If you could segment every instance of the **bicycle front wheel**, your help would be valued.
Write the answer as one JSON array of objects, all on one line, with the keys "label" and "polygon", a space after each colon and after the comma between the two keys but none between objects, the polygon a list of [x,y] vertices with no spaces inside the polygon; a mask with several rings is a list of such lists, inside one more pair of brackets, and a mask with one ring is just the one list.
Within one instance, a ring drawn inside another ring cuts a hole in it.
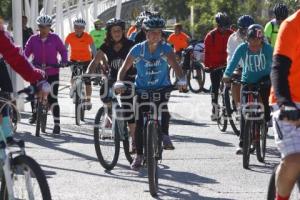
[{"label": "bicycle front wheel", "polygon": [[41,130],[44,134],[46,131],[47,120],[47,116],[48,106],[47,105],[42,105],[41,120]]},{"label": "bicycle front wheel", "polygon": [[218,107],[216,108],[218,117],[217,120],[218,127],[221,132],[225,132],[226,131],[228,122],[227,117],[225,105],[224,100],[224,94],[223,90],[224,86],[223,81],[220,86],[220,88],[218,98]]},{"label": "bicycle front wheel", "polygon": [[118,160],[120,148],[120,138],[119,134],[115,131],[113,131],[112,125],[112,121],[108,114],[109,113],[105,111],[104,107],[101,107],[98,111],[95,118],[94,135],[94,143],[95,149],[98,159],[100,163],[105,169],[109,170],[113,169],[116,164]]},{"label": "bicycle front wheel", "polygon": [[150,121],[147,126],[147,152],[146,156],[147,158],[148,177],[150,194],[154,197],[157,196],[158,188],[158,169],[156,156],[158,149],[158,128],[154,122]]},{"label": "bicycle front wheel", "polygon": [[[46,177],[38,163],[30,157],[25,155],[21,155],[16,157],[12,159],[12,177],[13,183],[14,199],[30,200],[34,199],[35,200],[51,200],[51,195],[49,187],[47,181]],[[0,199],[5,200],[9,200],[7,187],[6,182],[3,175],[1,183]]]},{"label": "bicycle front wheel", "polygon": [[81,110],[80,106],[81,106],[80,102],[80,98],[77,92],[75,91],[74,97],[75,99],[75,121],[76,125],[78,125],[79,127],[80,123],[81,117],[80,118],[81,114]]},{"label": "bicycle front wheel", "polygon": [[[203,89],[205,81],[205,72],[203,68],[203,66],[199,67],[198,68],[194,66],[195,67],[191,67],[193,68],[189,70],[188,75],[188,83],[190,90],[194,93],[198,93]],[[195,63],[192,64],[195,65]]]},{"label": "bicycle front wheel", "polygon": [[37,102],[36,109],[36,130],[35,134],[38,138],[40,135],[41,126],[42,120],[42,113],[43,111],[42,104],[41,102]]},{"label": "bicycle front wheel", "polygon": [[252,139],[252,134],[254,122],[250,120],[246,120],[245,123],[244,133],[243,138],[243,168],[247,169],[249,168],[250,152],[251,145]]}]

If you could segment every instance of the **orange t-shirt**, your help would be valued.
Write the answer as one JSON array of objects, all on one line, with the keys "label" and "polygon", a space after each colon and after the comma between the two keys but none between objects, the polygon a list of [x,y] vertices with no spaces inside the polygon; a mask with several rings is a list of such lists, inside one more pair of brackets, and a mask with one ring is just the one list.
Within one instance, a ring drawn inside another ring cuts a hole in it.
[{"label": "orange t-shirt", "polygon": [[188,47],[188,42],[190,37],[186,34],[182,32],[181,32],[177,35],[174,33],[173,33],[169,36],[167,41],[174,46],[175,51],[177,52],[184,49]]},{"label": "orange t-shirt", "polygon": [[78,38],[75,34],[75,32],[73,32],[68,35],[65,41],[66,44],[70,45],[71,49],[71,54],[70,59],[76,61],[84,62],[92,60],[92,53],[90,47],[93,43],[93,39],[91,35],[85,32],[83,33],[82,37]]},{"label": "orange t-shirt", "polygon": [[[274,49],[274,55],[279,54],[288,57],[291,61],[291,65],[289,74],[288,79],[291,96],[293,102],[300,103],[300,9],[298,11],[286,19],[280,26],[279,32],[277,38]],[[270,102],[271,104],[275,104],[276,100],[273,88],[271,89]]]},{"label": "orange t-shirt", "polygon": [[130,27],[127,32],[127,37],[129,37],[132,33],[137,31],[137,29],[135,25],[134,25]]}]

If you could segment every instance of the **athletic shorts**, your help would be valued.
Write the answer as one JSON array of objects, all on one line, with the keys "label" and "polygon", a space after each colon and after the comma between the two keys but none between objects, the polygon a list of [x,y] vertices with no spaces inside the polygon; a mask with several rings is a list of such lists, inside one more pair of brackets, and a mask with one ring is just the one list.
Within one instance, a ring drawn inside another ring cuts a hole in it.
[{"label": "athletic shorts", "polygon": [[297,153],[300,153],[300,127],[297,127],[287,122],[280,120],[279,119],[279,110],[273,112],[273,130],[274,132],[275,142],[280,153],[281,153],[281,157],[284,158],[289,155]]}]

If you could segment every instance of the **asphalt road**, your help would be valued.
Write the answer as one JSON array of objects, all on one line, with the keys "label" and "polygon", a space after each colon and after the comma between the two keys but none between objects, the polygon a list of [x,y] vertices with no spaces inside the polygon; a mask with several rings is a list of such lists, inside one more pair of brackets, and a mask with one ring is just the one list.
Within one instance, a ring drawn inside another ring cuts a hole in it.
[{"label": "asphalt road", "polygon": [[[233,133],[230,125],[226,133],[221,133],[215,122],[210,122],[210,96],[206,94],[181,94],[174,91],[169,104],[172,117],[170,124],[170,134],[176,148],[174,151],[164,151],[163,160],[159,166],[159,199],[189,199],[193,200],[204,199],[210,200],[214,199],[259,200],[266,199],[268,180],[274,167],[279,161],[279,155],[274,145],[272,130],[268,133],[266,163],[259,163],[255,155],[251,155],[250,162],[250,170],[245,170],[242,166],[242,156],[234,155],[238,139]],[[59,96],[59,102],[61,110],[61,119],[62,133],[58,136],[52,135],[53,119],[48,117],[47,133],[38,138],[33,135],[35,127],[28,124],[30,107],[26,103],[25,110],[22,114],[23,118],[18,127],[18,135],[26,140],[27,148],[27,154],[36,159],[41,165],[47,176],[51,191],[54,200],[117,200],[152,199],[149,192],[147,180],[147,172],[145,168],[138,172],[131,170],[122,150],[117,166],[111,171],[106,171],[99,163],[94,150],[92,124],[97,110],[101,105],[97,89],[93,93],[93,109],[87,113],[87,121],[80,126],[75,126],[74,111],[74,106],[68,95],[70,89],[63,87],[69,85],[69,70],[63,69],[61,77],[61,90]]]}]

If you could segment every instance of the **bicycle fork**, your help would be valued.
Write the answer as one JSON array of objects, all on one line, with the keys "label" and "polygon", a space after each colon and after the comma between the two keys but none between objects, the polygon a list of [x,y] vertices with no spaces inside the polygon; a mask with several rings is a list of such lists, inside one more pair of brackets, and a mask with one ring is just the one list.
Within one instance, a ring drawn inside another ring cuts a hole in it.
[{"label": "bicycle fork", "polygon": [[[6,148],[6,144],[4,142],[2,143],[1,144],[1,164],[3,169],[3,173],[5,178],[6,187],[8,195],[8,199],[11,200],[15,200],[14,196],[13,183],[12,175],[11,162],[9,153],[8,153]],[[2,184],[4,184],[3,182]]]}]

